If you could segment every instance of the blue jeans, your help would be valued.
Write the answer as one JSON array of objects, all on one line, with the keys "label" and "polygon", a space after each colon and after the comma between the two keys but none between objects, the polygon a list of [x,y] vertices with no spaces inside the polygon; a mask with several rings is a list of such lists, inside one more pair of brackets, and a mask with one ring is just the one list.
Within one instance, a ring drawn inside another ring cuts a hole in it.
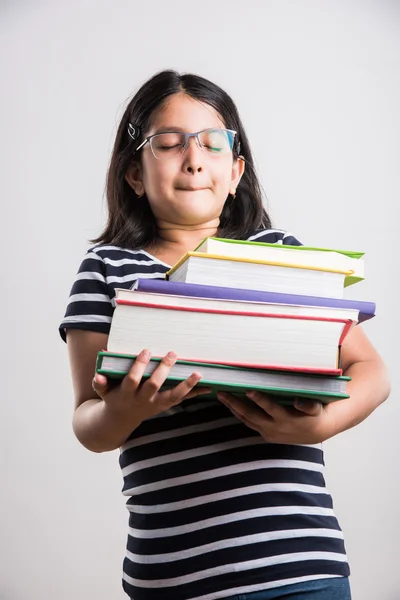
[{"label": "blue jeans", "polygon": [[351,595],[349,581],[347,577],[336,577],[332,578],[328,578],[296,584],[284,586],[272,589],[246,594],[242,594],[222,599],[225,600],[323,600],[351,600]]},{"label": "blue jeans", "polygon": [[347,577],[334,577],[305,582],[252,593],[233,596],[225,600],[276,600],[280,599],[285,600],[351,600],[351,595],[349,581]]}]

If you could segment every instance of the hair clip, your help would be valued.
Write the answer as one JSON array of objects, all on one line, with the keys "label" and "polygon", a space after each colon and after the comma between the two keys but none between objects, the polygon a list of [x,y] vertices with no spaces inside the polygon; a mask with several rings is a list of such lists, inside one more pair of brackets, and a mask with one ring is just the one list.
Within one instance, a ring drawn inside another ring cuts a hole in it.
[{"label": "hair clip", "polygon": [[139,127],[134,125],[131,123],[129,123],[128,126],[128,133],[132,140],[134,140],[134,141],[138,139],[140,135],[140,129]]}]

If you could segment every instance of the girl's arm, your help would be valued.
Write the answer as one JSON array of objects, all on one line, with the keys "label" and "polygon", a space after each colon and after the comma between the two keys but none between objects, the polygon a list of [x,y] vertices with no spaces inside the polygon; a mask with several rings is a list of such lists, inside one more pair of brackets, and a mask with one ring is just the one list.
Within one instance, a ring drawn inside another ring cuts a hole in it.
[{"label": "girl's arm", "polygon": [[329,438],[360,423],[367,417],[382,403],[386,400],[390,392],[390,383],[387,370],[381,358],[367,337],[361,326],[358,325],[352,329],[344,341],[341,353],[341,365],[345,375],[352,377],[347,386],[347,392],[351,395],[348,400],[341,402],[334,402],[326,406],[326,411],[330,418],[330,424]]},{"label": "girl's arm", "polygon": [[111,451],[121,446],[135,429],[146,419],[177,405],[182,401],[200,394],[210,392],[208,388],[198,386],[193,389],[201,378],[200,374],[195,372],[188,378],[169,390],[159,391],[177,357],[173,352],[167,354],[162,360],[151,376],[142,384],[144,370],[150,359],[150,351],[141,351],[129,372],[121,382],[109,388],[106,377],[97,374],[94,380],[97,352],[106,348],[108,336],[97,332],[71,329],[67,334],[67,340],[75,398],[75,406],[73,418],[73,429],[78,440],[88,449],[95,452]]},{"label": "girl's arm", "polygon": [[75,400],[73,418],[73,429],[76,436],[83,446],[92,451],[99,452],[116,449],[127,439],[129,435],[140,423],[135,414],[125,414],[126,411],[114,412],[111,405],[106,405],[93,388],[93,381],[97,352],[103,350],[107,347],[108,335],[98,332],[70,329],[67,333],[67,342]]}]

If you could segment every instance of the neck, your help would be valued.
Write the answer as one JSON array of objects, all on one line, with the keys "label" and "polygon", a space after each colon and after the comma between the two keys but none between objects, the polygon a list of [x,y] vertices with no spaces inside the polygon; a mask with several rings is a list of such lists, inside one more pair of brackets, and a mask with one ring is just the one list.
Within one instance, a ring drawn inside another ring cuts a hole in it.
[{"label": "neck", "polygon": [[214,236],[217,234],[219,223],[219,217],[213,220],[208,222],[191,225],[168,223],[170,222],[159,220],[157,222],[157,229],[161,244],[166,247],[192,249],[198,245],[204,238]]}]

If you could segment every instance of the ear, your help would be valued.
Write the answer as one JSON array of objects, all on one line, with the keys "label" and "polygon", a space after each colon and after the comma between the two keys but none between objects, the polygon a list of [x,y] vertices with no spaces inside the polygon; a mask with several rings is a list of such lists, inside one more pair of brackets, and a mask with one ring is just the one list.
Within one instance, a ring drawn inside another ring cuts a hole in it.
[{"label": "ear", "polygon": [[238,186],[245,169],[245,161],[243,157],[240,156],[234,160],[232,168],[231,184],[231,188],[236,190]]},{"label": "ear", "polygon": [[143,183],[142,178],[142,173],[140,164],[136,162],[133,162],[128,169],[125,176],[125,179],[130,186],[135,192],[138,196],[142,196],[145,192]]}]

